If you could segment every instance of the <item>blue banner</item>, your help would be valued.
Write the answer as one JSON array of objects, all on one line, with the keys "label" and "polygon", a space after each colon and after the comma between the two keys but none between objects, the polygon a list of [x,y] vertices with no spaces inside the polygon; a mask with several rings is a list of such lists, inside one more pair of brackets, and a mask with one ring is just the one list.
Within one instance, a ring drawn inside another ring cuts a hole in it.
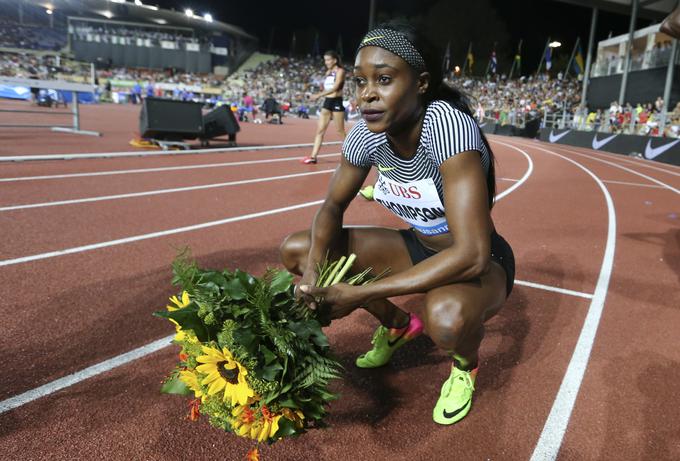
[{"label": "blue banner", "polygon": [[[28,87],[4,85],[0,84],[0,98],[27,100],[31,100],[31,93]],[[86,93],[78,92],[78,102],[87,104],[96,102],[93,93]],[[59,95],[59,100],[63,100],[67,103],[72,103],[72,92],[68,91],[60,91],[56,91]],[[43,91],[47,91],[51,93],[55,93],[55,90],[40,90]]]},{"label": "blue banner", "polygon": [[30,93],[30,89],[25,87],[17,87],[5,85],[0,84],[0,98],[16,99],[25,100],[29,100],[31,95]]}]

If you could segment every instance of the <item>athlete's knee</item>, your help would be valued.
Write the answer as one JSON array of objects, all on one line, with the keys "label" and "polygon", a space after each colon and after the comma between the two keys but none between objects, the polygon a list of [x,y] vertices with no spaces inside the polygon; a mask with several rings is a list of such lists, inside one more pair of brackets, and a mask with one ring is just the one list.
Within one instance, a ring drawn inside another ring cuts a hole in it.
[{"label": "athlete's knee", "polygon": [[427,329],[432,340],[440,347],[449,350],[454,350],[457,344],[463,336],[466,324],[463,305],[458,299],[451,297],[432,296],[428,294],[426,297],[427,319]]},{"label": "athlete's knee", "polygon": [[281,244],[279,248],[280,257],[283,264],[289,271],[300,274],[304,269],[304,262],[308,254],[310,245],[310,240],[309,231],[302,231],[288,235]]}]

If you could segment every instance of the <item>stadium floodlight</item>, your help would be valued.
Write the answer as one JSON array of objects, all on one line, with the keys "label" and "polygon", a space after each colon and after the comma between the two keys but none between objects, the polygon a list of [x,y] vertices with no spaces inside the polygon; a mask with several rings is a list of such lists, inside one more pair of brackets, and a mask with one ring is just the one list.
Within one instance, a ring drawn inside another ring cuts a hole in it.
[{"label": "stadium floodlight", "polygon": [[49,15],[52,15],[53,14],[53,10],[49,8],[45,10],[45,13]]},{"label": "stadium floodlight", "polygon": [[192,9],[188,8],[186,9],[185,10],[185,15],[191,18],[194,16],[194,13]]},{"label": "stadium floodlight", "polygon": [[115,3],[119,3],[124,4],[125,2],[125,0],[110,0]]},{"label": "stadium floodlight", "polygon": [[552,48],[557,48],[561,46],[561,42],[557,41],[552,41],[554,42],[549,43],[549,47]]},{"label": "stadium floodlight", "polygon": [[102,11],[101,14],[107,18],[110,19],[113,17],[113,13],[111,11],[107,10],[106,11]]},{"label": "stadium floodlight", "polygon": [[142,6],[143,4],[141,0],[134,0],[134,4],[138,6]]},{"label": "stadium floodlight", "polygon": [[213,22],[213,18],[211,14],[207,13],[205,13],[203,17],[206,22]]}]

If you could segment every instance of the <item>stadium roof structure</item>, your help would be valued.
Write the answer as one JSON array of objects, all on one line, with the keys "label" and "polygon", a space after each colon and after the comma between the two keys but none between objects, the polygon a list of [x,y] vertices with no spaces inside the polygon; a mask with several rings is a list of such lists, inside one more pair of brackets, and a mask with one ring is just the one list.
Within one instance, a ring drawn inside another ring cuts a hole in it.
[{"label": "stadium roof structure", "polygon": [[[677,0],[639,0],[638,17],[651,20],[656,20],[660,21],[673,11],[678,3]],[[601,10],[627,15],[631,15],[633,0],[555,0],[562,2],[589,8],[598,8]]]},{"label": "stadium roof structure", "polygon": [[172,26],[202,30],[208,32],[221,32],[226,33],[250,40],[257,40],[257,38],[249,34],[239,27],[216,20],[207,21],[200,15],[189,17],[183,12],[165,9],[152,5],[139,2],[120,0],[21,0],[28,4],[51,9],[68,16],[89,17],[122,21],[133,21],[137,23],[147,23],[151,26]]}]

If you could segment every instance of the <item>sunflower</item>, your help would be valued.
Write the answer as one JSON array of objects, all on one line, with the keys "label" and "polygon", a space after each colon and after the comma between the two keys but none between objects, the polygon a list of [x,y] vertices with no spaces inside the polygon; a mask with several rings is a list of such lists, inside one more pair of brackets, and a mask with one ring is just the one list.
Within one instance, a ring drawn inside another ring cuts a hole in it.
[{"label": "sunflower", "polygon": [[189,295],[187,291],[183,291],[181,295],[181,301],[177,296],[173,296],[168,299],[175,305],[167,305],[166,307],[168,311],[172,311],[186,307],[190,304],[190,299]]},{"label": "sunflower", "polygon": [[193,391],[196,398],[200,398],[203,402],[207,396],[203,392],[199,383],[197,375],[192,371],[184,370],[179,373],[180,377],[179,379],[185,384]]},{"label": "sunflower", "polygon": [[[173,296],[169,298],[173,305],[166,305],[166,309],[171,312],[185,307],[189,305],[191,301],[189,295],[187,291],[183,291],[181,295],[181,301],[177,296]],[[176,330],[176,334],[173,341],[179,342],[183,341],[187,338],[187,334],[182,330],[180,325],[173,319],[169,319],[175,326]]]},{"label": "sunflower", "polygon": [[222,348],[222,351],[213,347],[202,346],[201,349],[205,355],[197,356],[196,361],[202,364],[197,366],[196,370],[201,373],[206,375],[200,383],[208,386],[208,395],[213,395],[223,391],[223,399],[225,402],[230,398],[232,406],[247,404],[249,398],[255,396],[254,392],[250,387],[245,377],[249,373],[241,364],[234,359],[230,351],[226,348]]}]

